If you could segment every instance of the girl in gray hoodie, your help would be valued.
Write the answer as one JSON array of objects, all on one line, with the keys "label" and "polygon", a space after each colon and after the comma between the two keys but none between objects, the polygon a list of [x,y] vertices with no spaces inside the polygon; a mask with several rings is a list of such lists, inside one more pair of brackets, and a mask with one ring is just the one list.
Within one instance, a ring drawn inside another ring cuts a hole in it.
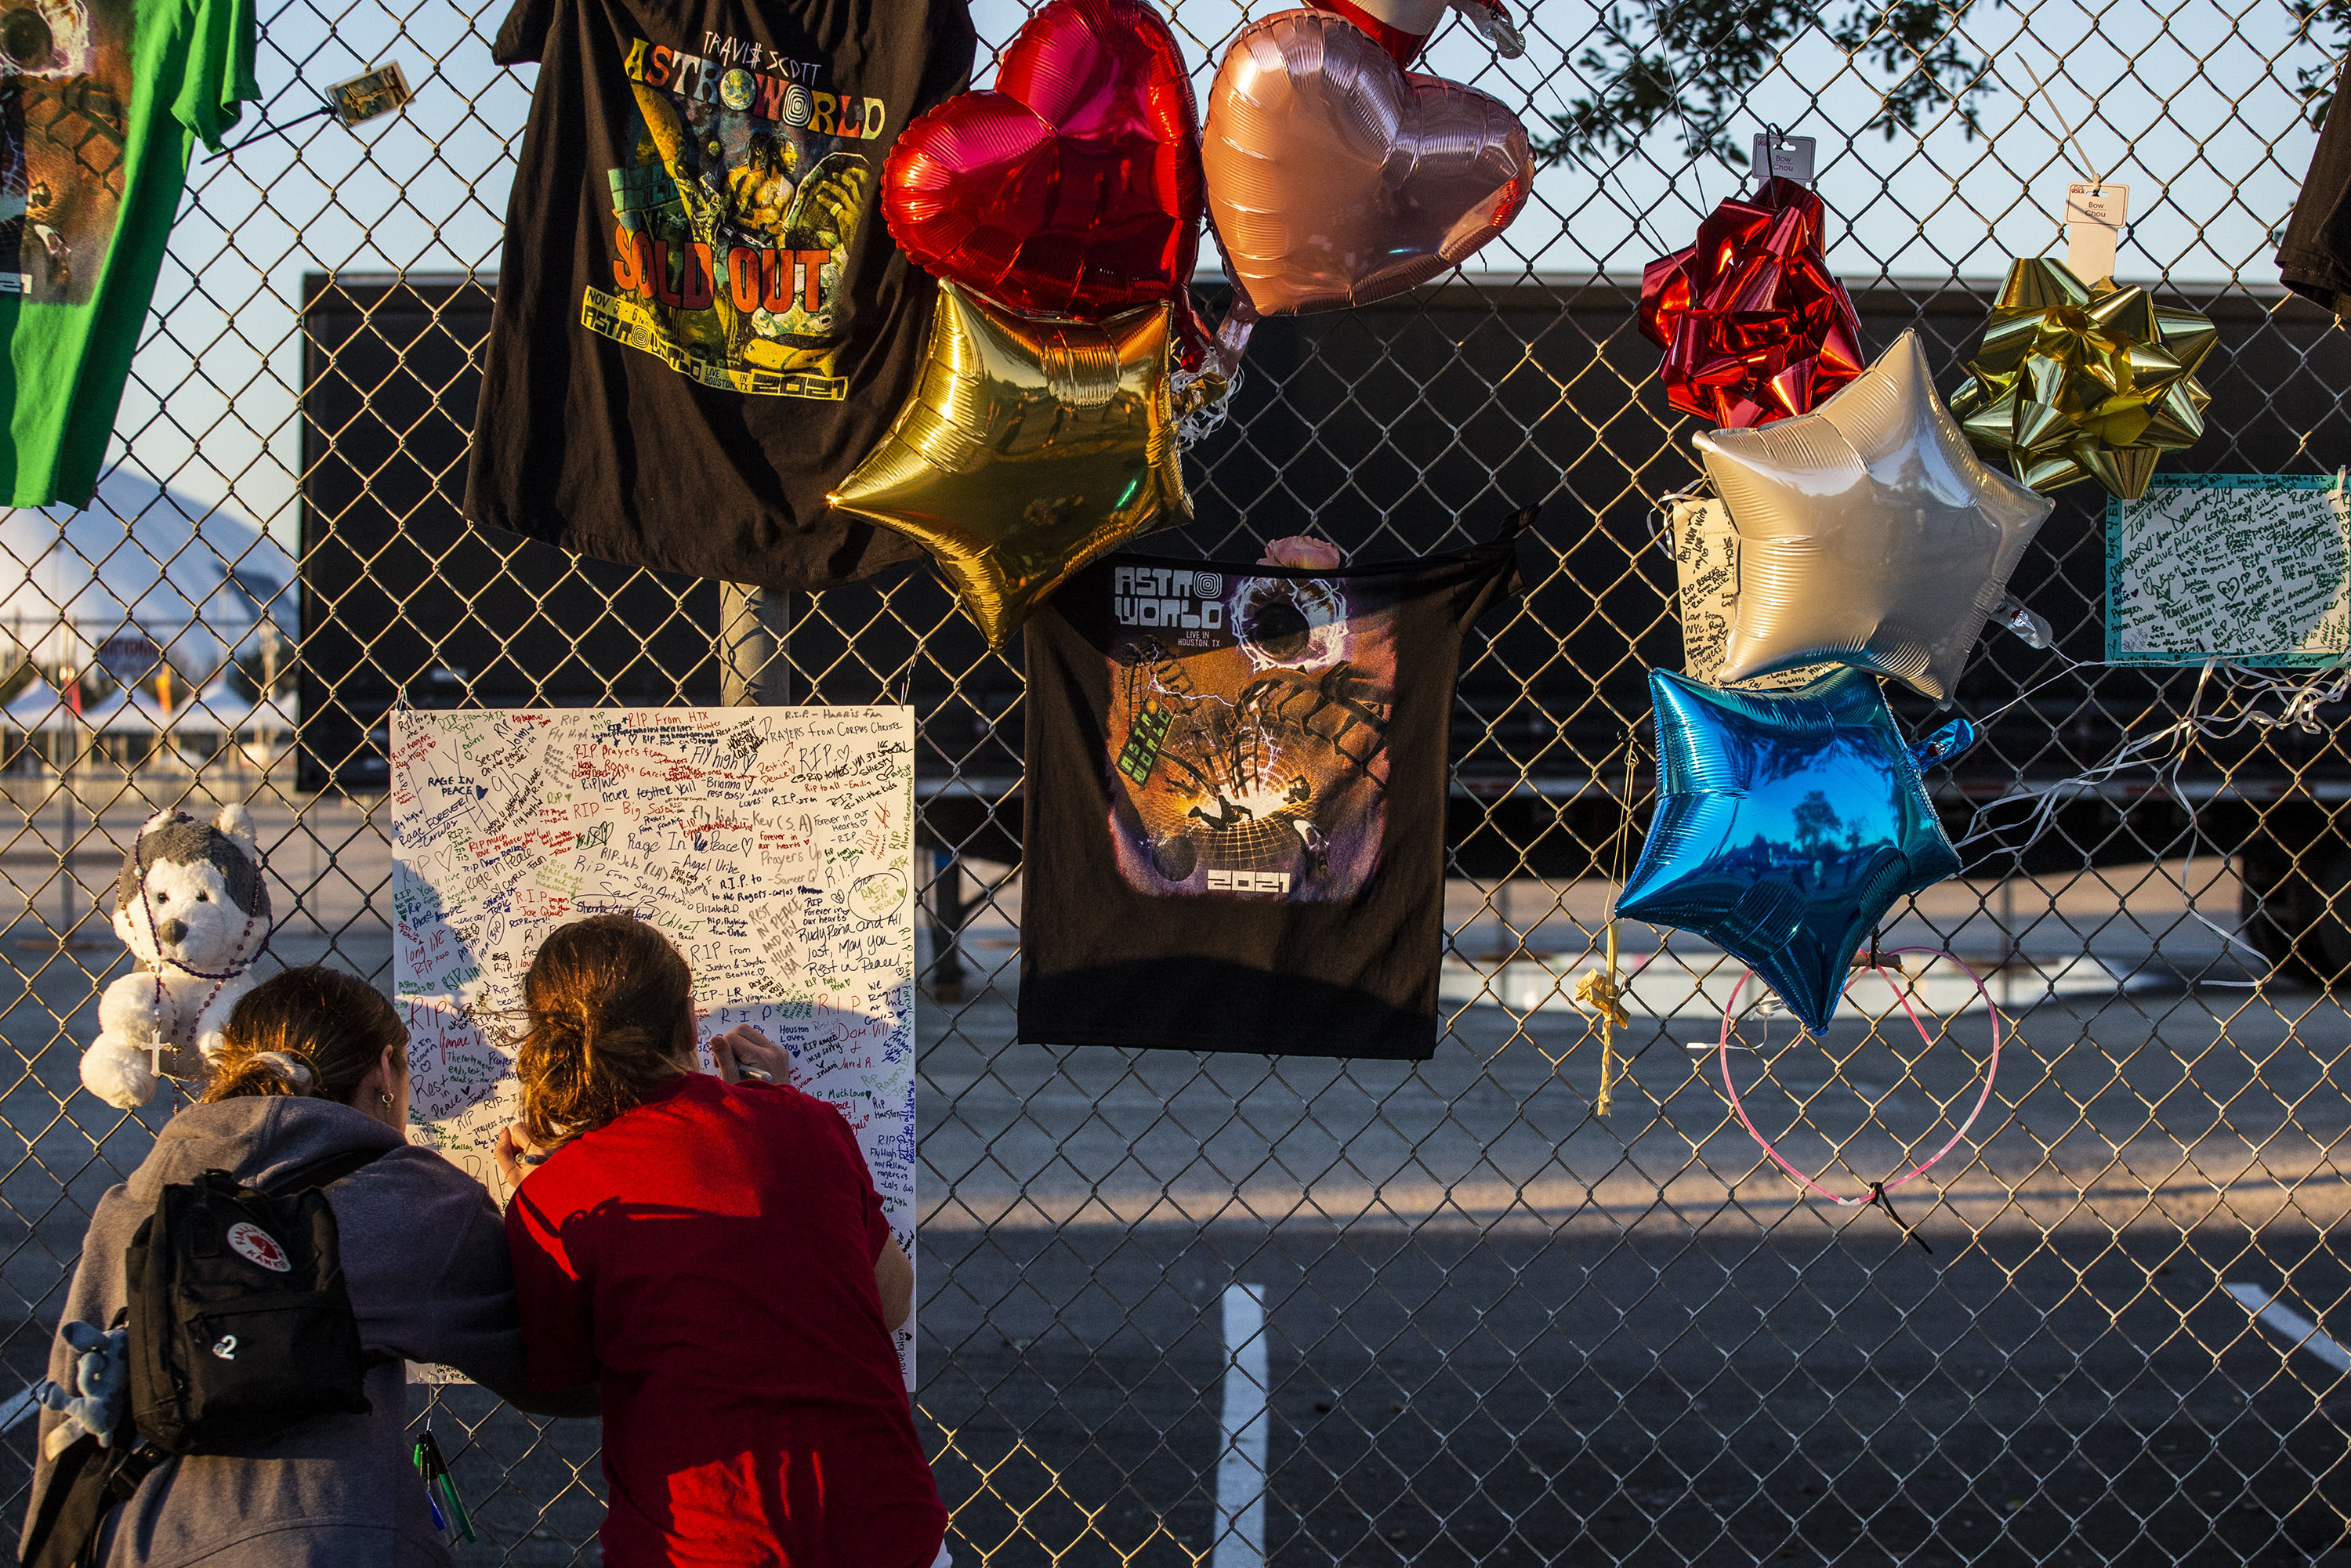
[{"label": "girl in gray hoodie", "polygon": [[[308,967],[274,976],[236,1005],[205,1101],[175,1115],[129,1181],[108,1191],[94,1214],[61,1319],[106,1327],[126,1303],[124,1250],[165,1186],[217,1168],[255,1186],[323,1156],[361,1149],[383,1150],[379,1158],[322,1189],[338,1224],[341,1266],[366,1354],[369,1414],[320,1416],[229,1455],[180,1456],[162,1462],[105,1526],[97,1561],[112,1568],[442,1568],[450,1563],[409,1457],[403,1360],[449,1364],[502,1396],[523,1387],[525,1367],[502,1217],[483,1186],[429,1149],[407,1145],[407,1036],[389,1001],[355,976]],[[40,1451],[26,1516],[35,1520],[54,1470],[47,1437],[65,1414],[43,1411]],[[49,1377],[71,1387],[75,1353],[61,1336],[53,1342]]]}]

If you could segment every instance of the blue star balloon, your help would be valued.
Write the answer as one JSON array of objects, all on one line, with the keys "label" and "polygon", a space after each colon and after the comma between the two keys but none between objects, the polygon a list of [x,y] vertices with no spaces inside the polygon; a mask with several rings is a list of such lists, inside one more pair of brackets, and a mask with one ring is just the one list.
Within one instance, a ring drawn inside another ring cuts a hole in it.
[{"label": "blue star balloon", "polygon": [[1974,727],[1959,718],[1915,747],[1905,739],[1873,676],[1846,666],[1790,691],[1718,689],[1663,670],[1651,673],[1660,763],[1660,799],[1638,863],[1617,902],[1617,915],[1685,929],[1713,941],[1761,976],[1809,1030],[1823,1030],[1837,1007],[1855,954],[1895,902],[1958,873],[1959,860],[1943,833],[1924,787],[1920,768],[1947,759],[1973,742]]}]

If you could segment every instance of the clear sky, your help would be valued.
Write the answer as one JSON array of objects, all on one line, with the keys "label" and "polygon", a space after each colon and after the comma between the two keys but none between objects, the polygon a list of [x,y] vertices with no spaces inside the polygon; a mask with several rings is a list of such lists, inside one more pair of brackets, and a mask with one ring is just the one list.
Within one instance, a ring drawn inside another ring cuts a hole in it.
[{"label": "clear sky", "polygon": [[[1816,34],[1798,44],[1749,99],[1750,118],[1821,140],[1818,186],[1832,210],[1832,261],[1851,282],[1893,277],[1998,277],[2011,257],[2059,250],[2063,187],[2078,172],[2060,131],[2074,130],[2086,175],[2128,183],[2134,226],[2118,277],[2275,285],[2272,230],[2283,223],[2316,139],[2300,116],[2294,75],[2318,54],[2294,40],[2285,0],[2119,0],[2098,10],[2072,0],[1972,1],[1962,45],[1992,64],[1977,140],[1950,117],[1904,138],[1850,140],[1875,112],[1875,78]],[[315,89],[390,58],[403,64],[419,97],[400,118],[349,131],[323,120],[196,169],[118,427],[143,467],[200,500],[225,502],[294,544],[300,357],[296,314],[306,271],[496,271],[506,205],[536,68],[507,73],[488,59],[506,0],[266,1],[259,74],[274,118],[289,118],[318,102]],[[1477,265],[1506,274],[1625,272],[1687,240],[1699,214],[1737,187],[1740,173],[1709,159],[1691,162],[1664,132],[1631,158],[1545,169],[1531,204]],[[1422,68],[1473,83],[1520,112],[1534,131],[1584,89],[1573,66],[1597,18],[1587,0],[1540,0],[1524,59],[1499,62],[1459,23],[1441,32]],[[1180,0],[1171,10],[1205,105],[1215,63],[1251,8],[1225,0]],[[973,11],[984,41],[975,80],[992,80],[995,53],[1026,15],[1018,0],[979,0]]]}]

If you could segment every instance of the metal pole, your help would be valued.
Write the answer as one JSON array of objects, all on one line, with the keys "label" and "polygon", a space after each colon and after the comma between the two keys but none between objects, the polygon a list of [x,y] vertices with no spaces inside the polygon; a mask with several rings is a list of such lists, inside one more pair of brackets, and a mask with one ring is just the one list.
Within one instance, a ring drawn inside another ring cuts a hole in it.
[{"label": "metal pole", "polygon": [[966,975],[959,950],[959,935],[966,919],[962,864],[955,851],[942,848],[935,852],[930,916],[934,957],[928,980],[933,996],[940,1000],[956,1000],[962,996]]},{"label": "metal pole", "polygon": [[2001,933],[2000,957],[1998,969],[2001,978],[1997,996],[2001,1006],[2014,1004],[2017,981],[2015,970],[2018,956],[2014,913],[2014,876],[2003,875],[2000,883],[2001,902],[2000,927]]},{"label": "metal pole", "polygon": [[57,941],[61,946],[70,944],[73,901],[71,897],[73,813],[69,782],[61,771],[60,784],[61,826],[59,850],[59,907]]},{"label": "metal pole", "polygon": [[[43,943],[37,938],[27,938],[27,944],[69,950],[78,946],[72,934],[75,884],[72,865],[74,830],[73,766],[80,746],[80,716],[69,685],[60,684],[60,695],[67,696],[68,727],[59,735],[60,752],[57,762],[60,826],[58,844],[58,915],[54,943]],[[66,673],[65,681],[78,686],[81,672],[76,669]]]},{"label": "metal pole", "polygon": [[69,716],[66,737],[70,744],[60,759],[59,773],[61,823],[59,848],[59,916],[57,939],[61,947],[71,945],[72,911],[72,882],[73,800],[71,779],[75,763],[78,759],[81,743],[79,694],[81,671],[76,668],[67,672],[65,679],[72,685],[62,691]]},{"label": "metal pole", "polygon": [[[77,816],[72,782],[84,745],[83,717],[71,696],[67,697],[68,727],[59,732],[57,765],[61,828],[57,849],[58,863],[58,915],[55,938],[21,937],[17,946],[73,951],[94,950],[107,945],[95,937],[77,937],[72,931],[80,888],[73,866]],[[72,692],[81,679],[81,670],[68,670],[58,686],[61,694]],[[93,815],[92,827],[102,824],[102,812]]]},{"label": "metal pole", "polygon": [[743,583],[720,583],[720,625],[716,648],[720,665],[724,706],[790,706],[794,703],[789,660],[790,606],[789,594]]},{"label": "metal pole", "polygon": [[2017,952],[2013,891],[2014,876],[2004,875],[2000,883],[2001,904],[2000,927],[2001,933],[2000,963],[2004,967],[2015,959]]}]

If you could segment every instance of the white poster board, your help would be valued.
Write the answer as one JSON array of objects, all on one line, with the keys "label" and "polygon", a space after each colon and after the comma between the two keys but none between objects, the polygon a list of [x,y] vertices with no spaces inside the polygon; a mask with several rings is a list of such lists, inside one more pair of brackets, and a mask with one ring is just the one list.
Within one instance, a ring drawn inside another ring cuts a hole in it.
[{"label": "white poster board", "polygon": [[[517,1107],[510,1054],[524,973],[545,935],[590,913],[631,912],[664,929],[693,967],[700,1040],[748,1023],[791,1050],[798,1086],[848,1114],[902,1249],[914,1258],[913,722],[911,707],[395,711],[391,724],[395,995],[411,1034],[413,1142],[435,1147],[505,1197],[491,1150]],[[913,1387],[913,1319],[897,1336],[903,1371]]]},{"label": "white poster board", "polygon": [[2247,665],[2312,667],[2329,664],[2351,652],[2351,501],[2337,476],[2157,476],[2139,501],[2108,498],[2106,657],[2115,663],[2185,665],[2217,657]]}]

